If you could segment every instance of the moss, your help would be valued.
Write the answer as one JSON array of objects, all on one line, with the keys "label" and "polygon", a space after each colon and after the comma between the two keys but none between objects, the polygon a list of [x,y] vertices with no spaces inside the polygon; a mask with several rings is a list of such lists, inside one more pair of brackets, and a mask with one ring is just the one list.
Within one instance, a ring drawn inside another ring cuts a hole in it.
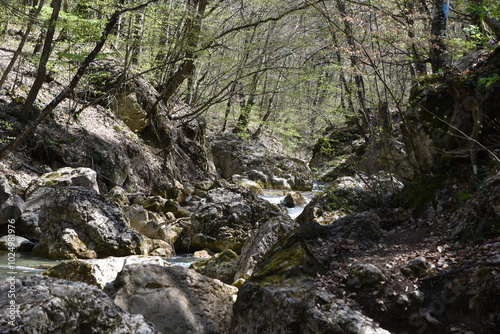
[{"label": "moss", "polygon": [[400,201],[402,206],[408,209],[413,208],[413,214],[416,218],[422,216],[428,206],[436,207],[437,205],[436,191],[441,188],[446,176],[442,174],[437,174],[432,176],[420,178],[413,181],[411,185],[404,190],[401,196],[396,201]]}]

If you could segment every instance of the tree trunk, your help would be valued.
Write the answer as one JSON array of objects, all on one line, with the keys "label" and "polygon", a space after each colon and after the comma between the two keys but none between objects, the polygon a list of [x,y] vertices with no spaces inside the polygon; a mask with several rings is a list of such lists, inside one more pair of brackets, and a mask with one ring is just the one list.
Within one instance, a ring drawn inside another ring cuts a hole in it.
[{"label": "tree trunk", "polygon": [[22,131],[20,135],[12,142],[0,150],[0,159],[2,159],[19,147],[24,140],[35,131],[38,126],[58,105],[72,93],[85,73],[87,69],[97,56],[103,47],[108,37],[113,30],[121,14],[130,11],[141,9],[150,4],[160,0],[151,0],[143,4],[131,8],[125,9],[115,12],[110,18],[107,23],[100,39],[92,51],[88,55],[79,67],[77,72],[73,77],[69,85],[62,90],[44,109],[40,115]]},{"label": "tree trunk", "polygon": [[[18,46],[2,76],[0,80],[0,88],[1,90],[7,78],[15,64],[17,60],[21,54],[25,44],[28,38],[34,24],[34,20],[32,19],[29,23],[23,36]],[[33,14],[33,18],[35,19],[38,17],[44,4],[44,0],[41,0],[36,10]]]},{"label": "tree trunk", "polygon": [[449,0],[434,0],[434,9],[431,27],[430,52],[430,61],[433,73],[436,73],[444,69],[447,62],[446,57],[447,52],[445,43],[447,23],[448,12]]},{"label": "tree trunk", "polygon": [[51,16],[48,23],[48,26],[44,44],[37,73],[35,80],[27,97],[24,105],[21,111],[20,116],[21,120],[26,121],[36,99],[39,91],[41,89],[46,77],[46,66],[49,59],[52,48],[53,37],[55,33],[56,25],[61,7],[62,0],[52,0],[51,7],[53,8]]}]

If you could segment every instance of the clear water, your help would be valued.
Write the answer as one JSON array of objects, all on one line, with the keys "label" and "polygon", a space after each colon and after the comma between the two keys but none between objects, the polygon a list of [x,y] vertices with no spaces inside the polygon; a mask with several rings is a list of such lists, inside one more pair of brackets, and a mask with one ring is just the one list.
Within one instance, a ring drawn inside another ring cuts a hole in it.
[{"label": "clear water", "polygon": [[[15,269],[11,270],[8,260],[8,252],[0,252],[0,280],[3,280],[9,277],[14,276],[18,278],[31,275],[40,274],[49,268],[61,262],[61,260],[51,260],[34,256],[29,253],[16,253]],[[193,257],[193,254],[183,254],[170,258],[165,258],[165,260],[174,266],[179,266],[187,268],[193,263],[203,259]]]},{"label": "clear water", "polygon": [[[268,201],[273,204],[280,205],[283,201],[286,195],[289,191],[280,190],[264,189],[264,194],[259,196],[259,197]],[[303,211],[304,207],[297,206],[292,208],[287,208],[288,213],[292,219],[296,219]],[[314,192],[300,192],[305,199],[308,204],[314,194]]]},{"label": "clear water", "polygon": [[22,276],[32,275],[36,274],[40,274],[44,271],[50,267],[55,265],[61,261],[51,260],[33,256],[29,253],[16,253],[15,266],[13,271],[10,267],[8,260],[8,252],[0,252],[0,279],[2,280],[8,277],[14,276],[18,278]]}]

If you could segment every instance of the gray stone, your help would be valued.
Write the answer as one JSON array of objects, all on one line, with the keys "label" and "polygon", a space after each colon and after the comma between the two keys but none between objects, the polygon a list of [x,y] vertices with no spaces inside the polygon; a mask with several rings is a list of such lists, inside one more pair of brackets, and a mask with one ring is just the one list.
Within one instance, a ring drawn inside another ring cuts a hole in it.
[{"label": "gray stone", "polygon": [[95,191],[81,187],[48,188],[43,187],[37,189],[32,195],[30,199],[37,203],[38,226],[41,231],[39,242],[33,250],[34,253],[56,259],[81,258],[91,258],[111,256],[122,256],[147,253],[148,240],[128,227],[119,208],[110,202],[103,201]]},{"label": "gray stone", "polygon": [[25,203],[22,198],[18,195],[10,185],[8,180],[4,177],[0,175],[0,225],[6,224],[16,220],[20,218],[22,214],[25,210]]},{"label": "gray stone", "polygon": [[165,267],[154,265],[146,265],[134,264],[125,267],[119,274],[115,281],[113,289],[109,292],[116,305],[128,312],[135,314],[141,314],[163,333],[175,334],[196,333],[211,334],[227,333],[230,323],[234,296],[237,292],[237,288],[226,285],[219,281],[197,273],[193,270],[180,267]]},{"label": "gray stone", "polygon": [[37,179],[33,180],[26,191],[26,197],[27,199],[38,189],[42,187],[61,188],[59,187],[78,186],[93,190],[97,193],[99,193],[99,188],[97,182],[97,173],[92,169],[83,167],[79,168],[64,167],[55,171],[44,174]]},{"label": "gray stone", "polygon": [[[103,333],[116,334],[128,333],[147,334],[161,334],[152,324],[147,323],[142,315],[132,315],[124,311],[114,303],[106,294],[96,287],[84,283],[67,281],[53,278],[38,276],[29,276],[21,279],[11,280],[1,280],[0,285],[0,332],[8,334],[57,333],[80,333],[99,334]],[[9,298],[9,294],[15,295],[15,306],[17,313],[14,318],[13,326],[7,322],[11,320],[10,303],[13,299]]]},{"label": "gray stone", "polygon": [[409,269],[409,273],[417,277],[421,277],[426,276],[431,266],[429,262],[424,258],[426,257],[418,257],[414,259],[409,261],[407,265],[407,269]]},{"label": "gray stone", "polygon": [[31,252],[31,251],[35,245],[34,243],[27,239],[19,236],[13,235],[8,235],[6,236],[0,237],[0,251],[13,251],[11,250],[22,252]]},{"label": "gray stone", "polygon": [[244,244],[266,221],[275,217],[284,215],[276,206],[258,197],[248,189],[234,185],[223,188],[218,188],[210,190],[205,200],[199,206],[193,214],[191,228],[183,239],[183,249],[190,251],[194,251],[206,248],[216,252],[221,252],[227,249],[231,249],[239,254]]},{"label": "gray stone", "polygon": [[304,197],[298,192],[289,192],[285,197],[283,201],[284,205],[289,208],[294,208],[292,207],[300,206],[302,207],[306,205],[306,201]]},{"label": "gray stone", "polygon": [[370,264],[357,264],[350,267],[348,272],[347,285],[352,288],[357,289],[371,288],[379,286],[385,278],[381,270],[374,265]]},{"label": "gray stone", "polygon": [[170,266],[170,264],[158,256],[137,256],[133,255],[124,257],[110,257],[102,259],[90,259],[86,260],[82,259],[68,260],[62,262],[42,273],[47,276],[73,281],[78,281],[93,285],[103,289],[109,284],[113,283],[119,273],[125,266],[133,264],[152,264],[162,266]]},{"label": "gray stone", "polygon": [[218,279],[227,284],[232,284],[237,270],[237,265],[238,255],[230,249],[216,254],[209,259],[196,262],[191,265],[190,268],[195,270],[201,274],[205,275],[212,278]]}]

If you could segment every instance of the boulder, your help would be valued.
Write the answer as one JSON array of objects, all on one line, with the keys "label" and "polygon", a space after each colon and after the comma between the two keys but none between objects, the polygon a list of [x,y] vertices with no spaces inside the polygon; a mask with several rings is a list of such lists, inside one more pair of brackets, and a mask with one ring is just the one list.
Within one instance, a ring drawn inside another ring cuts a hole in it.
[{"label": "boulder", "polygon": [[99,193],[99,188],[97,182],[97,173],[93,170],[89,168],[76,168],[66,167],[57,170],[57,171],[47,173],[38,178],[33,180],[26,191],[26,198],[28,199],[38,188],[45,187],[58,188],[62,187],[75,186],[81,187],[93,190],[97,193]]},{"label": "boulder", "polygon": [[8,180],[2,175],[0,175],[0,225],[2,225],[13,222],[20,218],[25,209],[25,203],[22,198],[18,195],[10,185]]},{"label": "boulder", "polygon": [[412,275],[418,277],[423,277],[427,275],[430,268],[431,268],[431,264],[429,263],[425,257],[421,256],[411,260],[407,263],[406,267],[402,269],[402,272],[408,275]]},{"label": "boulder", "polygon": [[219,176],[230,181],[233,175],[238,174],[242,178],[254,181],[263,188],[268,188],[294,190],[312,190],[312,178],[310,169],[305,162],[299,159],[282,156],[270,151],[260,143],[243,141],[234,134],[224,133],[211,139],[212,154],[214,158],[214,162]]},{"label": "boulder", "polygon": [[289,192],[285,197],[283,201],[284,205],[289,208],[294,208],[292,207],[300,206],[302,207],[306,205],[306,199],[298,192]]},{"label": "boulder", "polygon": [[253,234],[243,247],[238,262],[238,269],[233,280],[237,280],[241,278],[247,278],[251,276],[256,264],[273,245],[280,238],[294,230],[298,225],[295,221],[288,216],[284,215],[267,220],[256,233]]},{"label": "boulder", "polygon": [[314,223],[300,225],[294,232],[278,240],[257,264],[252,276],[241,286],[233,311],[233,319],[229,333],[278,333],[351,334],[366,333],[389,334],[389,332],[381,328],[371,319],[357,311],[351,309],[345,301],[328,292],[328,288],[318,290],[317,285],[323,274],[335,266],[335,255],[332,251],[332,244],[340,238],[329,226],[324,226]]},{"label": "boulder", "polygon": [[486,238],[495,238],[500,236],[500,228],[499,224],[500,218],[500,172],[499,172],[483,181],[479,188],[465,203],[455,216],[455,218],[459,223],[453,232],[453,238],[462,242],[472,242]]},{"label": "boulder", "polygon": [[38,208],[36,215],[41,232],[38,243],[32,251],[37,254],[55,259],[82,258],[91,258],[111,256],[122,256],[138,254],[142,254],[147,251],[148,243],[147,239],[128,227],[119,208],[115,205],[100,198],[98,194],[93,190],[81,187],[68,187],[58,188],[40,187],[30,196],[30,201],[35,202]]},{"label": "boulder", "polygon": [[170,266],[170,264],[158,256],[137,256],[133,255],[124,257],[110,257],[102,259],[90,259],[86,260],[82,259],[68,260],[61,262],[43,273],[43,275],[66,280],[83,282],[88,284],[95,285],[103,290],[108,284],[112,284],[116,278],[118,274],[125,266],[133,264],[152,264],[162,266]]},{"label": "boulder", "polygon": [[218,279],[227,284],[232,284],[237,270],[237,265],[238,255],[234,252],[229,249],[216,254],[209,259],[196,262],[191,265],[190,268],[195,270],[201,274],[205,275],[212,278]]},{"label": "boulder", "polygon": [[385,277],[381,270],[374,265],[370,264],[355,264],[349,268],[347,282],[346,281],[347,286],[354,289],[358,289],[371,288],[379,286],[384,279],[385,281]]},{"label": "boulder", "polygon": [[258,197],[248,189],[234,185],[226,187],[213,189],[209,191],[205,200],[201,203],[193,214],[191,222],[192,226],[182,241],[183,249],[187,250],[194,251],[206,248],[216,252],[221,252],[227,249],[231,249],[239,254],[246,241],[268,220],[274,217],[283,216],[278,207]]},{"label": "boulder", "polygon": [[381,170],[378,174],[369,176],[361,174],[351,177],[341,177],[336,180],[330,186],[324,193],[317,195],[307,204],[304,210],[296,219],[300,223],[315,221],[324,224],[328,224],[347,215],[376,209],[389,202],[393,196],[397,194],[403,189],[404,185],[393,176]]},{"label": "boulder", "polygon": [[[498,131],[497,121],[500,117],[500,110],[498,106],[500,99],[498,92],[500,87],[500,81],[493,81],[488,85],[482,84],[482,78],[491,78],[492,73],[498,73],[498,65],[500,61],[500,48],[497,47],[495,51],[490,53],[478,53],[463,62],[455,69],[451,70],[444,75],[438,75],[424,78],[410,91],[409,106],[405,114],[405,121],[404,142],[413,165],[417,167],[421,174],[441,168],[446,163],[452,165],[461,161],[467,162],[475,173],[483,166],[490,165],[491,150],[495,150],[497,141]],[[490,153],[485,149],[490,148]]]},{"label": "boulder", "polygon": [[35,245],[34,243],[27,239],[19,236],[11,235],[0,237],[0,251],[12,251],[12,250],[20,252],[31,252],[31,251]]},{"label": "boulder", "polygon": [[[48,277],[36,276],[30,276],[19,279],[9,279],[0,281],[0,328],[2,333],[19,333],[23,334],[40,333],[115,333],[161,334],[152,325],[145,321],[142,315],[131,315],[115,305],[111,299],[102,291],[96,287],[84,283],[67,281]],[[16,300],[14,306],[15,311],[10,308],[12,300]],[[15,299],[8,298],[11,295],[15,295]]]},{"label": "boulder", "polygon": [[127,93],[123,91],[115,95],[115,97],[112,102],[110,106],[114,113],[129,127],[131,131],[136,132],[140,132],[146,128],[149,124],[148,115],[138,102],[136,94],[133,92],[127,94]]},{"label": "boulder", "polygon": [[179,334],[190,333],[218,334],[228,332],[231,317],[234,295],[238,290],[234,287],[228,286],[219,281],[200,274],[193,270],[180,267],[166,267],[148,264],[144,265],[134,264],[125,267],[119,274],[113,286],[109,293],[115,304],[124,310],[133,314],[141,314],[163,333]]}]

